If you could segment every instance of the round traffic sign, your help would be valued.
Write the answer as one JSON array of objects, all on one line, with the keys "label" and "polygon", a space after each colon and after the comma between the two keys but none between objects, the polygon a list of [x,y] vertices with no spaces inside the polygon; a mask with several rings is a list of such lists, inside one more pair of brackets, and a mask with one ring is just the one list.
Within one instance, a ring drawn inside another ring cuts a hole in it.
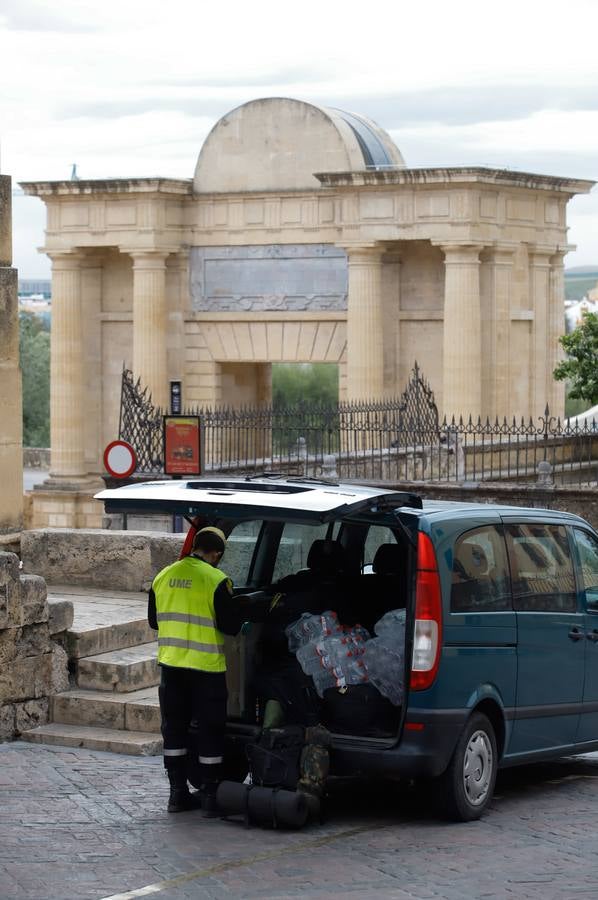
[{"label": "round traffic sign", "polygon": [[125,478],[132,474],[136,467],[137,463],[135,451],[129,443],[121,440],[116,440],[107,445],[103,455],[103,459],[104,465],[109,474],[117,478]]}]

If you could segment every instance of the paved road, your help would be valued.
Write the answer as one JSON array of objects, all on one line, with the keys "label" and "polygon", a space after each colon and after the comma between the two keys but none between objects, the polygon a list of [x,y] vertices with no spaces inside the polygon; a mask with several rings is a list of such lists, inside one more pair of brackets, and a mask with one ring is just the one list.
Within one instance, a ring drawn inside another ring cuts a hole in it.
[{"label": "paved road", "polygon": [[481,822],[462,825],[443,822],[424,808],[421,797],[407,790],[363,785],[349,789],[346,783],[335,787],[327,823],[295,832],[244,828],[240,823],[203,819],[197,812],[169,815],[164,812],[167,789],[160,759],[124,757],[99,752],[35,746],[19,742],[0,745],[0,900],[65,900],[152,897],[162,900],[233,900],[237,898],[340,898],[352,894],[361,898],[439,898],[461,900],[598,898],[598,755],[503,773],[493,806]]}]

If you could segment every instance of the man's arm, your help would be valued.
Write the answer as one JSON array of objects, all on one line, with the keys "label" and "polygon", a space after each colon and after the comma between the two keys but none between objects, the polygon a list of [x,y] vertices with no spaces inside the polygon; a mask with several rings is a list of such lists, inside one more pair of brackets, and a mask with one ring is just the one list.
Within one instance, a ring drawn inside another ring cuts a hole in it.
[{"label": "man's arm", "polygon": [[153,588],[150,588],[148,595],[148,609],[147,616],[148,622],[151,628],[157,630],[158,628],[158,624],[156,606],[156,600]]},{"label": "man's arm", "polygon": [[238,634],[245,619],[245,617],[239,599],[233,595],[232,581],[226,577],[218,586],[214,593],[214,603],[216,627],[220,631],[226,635],[234,636]]}]

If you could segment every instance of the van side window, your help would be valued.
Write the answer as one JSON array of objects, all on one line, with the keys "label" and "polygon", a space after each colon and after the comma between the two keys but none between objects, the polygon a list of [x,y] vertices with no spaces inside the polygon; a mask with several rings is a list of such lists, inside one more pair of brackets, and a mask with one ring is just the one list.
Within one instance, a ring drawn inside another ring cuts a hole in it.
[{"label": "van side window", "polygon": [[255,548],[263,523],[257,520],[240,522],[234,526],[227,539],[227,547],[220,566],[232,580],[234,585],[240,587],[248,585]]},{"label": "van side window", "polygon": [[507,562],[502,529],[495,526],[484,526],[465,533],[456,542],[453,560],[451,596],[451,612],[481,612],[510,610],[512,607]]},{"label": "van side window", "polygon": [[514,608],[520,611],[546,611],[563,612],[576,610],[576,591],[572,560],[566,528],[562,526],[529,523],[531,524],[509,525],[505,528],[512,580]]},{"label": "van side window", "polygon": [[328,537],[329,526],[325,524],[316,525],[285,522],[276,558],[272,579],[275,582],[290,574],[294,573],[307,567],[309,552],[314,542],[323,540]]},{"label": "van side window", "polygon": [[371,571],[377,549],[383,544],[396,544],[396,538],[391,529],[378,525],[370,525],[368,529],[367,536],[364,547],[363,571]]},{"label": "van side window", "polygon": [[581,529],[575,528],[574,531],[578,551],[584,589],[586,597],[586,608],[589,610],[598,611],[598,542],[594,536],[587,532]]}]

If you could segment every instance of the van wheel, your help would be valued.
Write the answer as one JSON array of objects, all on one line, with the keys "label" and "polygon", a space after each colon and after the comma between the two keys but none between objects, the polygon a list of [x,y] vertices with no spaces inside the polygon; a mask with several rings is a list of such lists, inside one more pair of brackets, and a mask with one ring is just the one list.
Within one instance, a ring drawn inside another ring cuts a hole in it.
[{"label": "van wheel", "polygon": [[467,723],[460,737],[448,767],[440,780],[442,788],[445,810],[450,817],[457,821],[469,821],[477,819],[482,815],[492,799],[496,779],[498,759],[496,738],[493,727],[487,717],[481,713],[474,713]]}]

